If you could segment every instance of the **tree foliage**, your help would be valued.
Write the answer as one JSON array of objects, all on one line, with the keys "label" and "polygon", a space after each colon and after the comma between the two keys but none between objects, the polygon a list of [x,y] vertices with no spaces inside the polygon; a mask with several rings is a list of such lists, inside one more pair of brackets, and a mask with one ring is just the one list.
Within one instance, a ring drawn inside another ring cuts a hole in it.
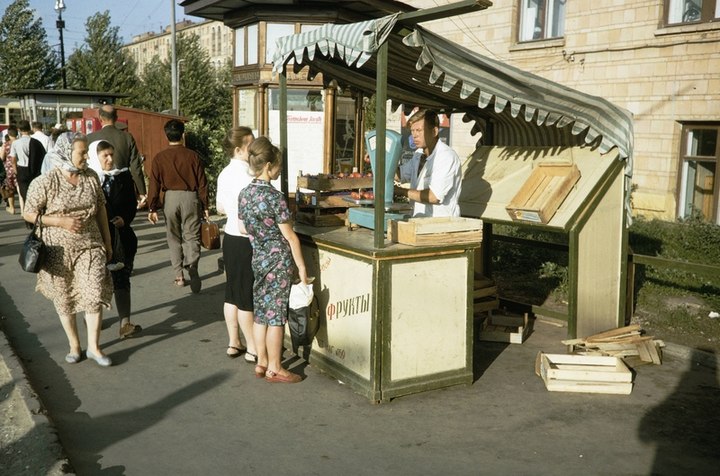
[{"label": "tree foliage", "polygon": [[[177,56],[179,68],[179,93],[178,104],[180,114],[184,116],[196,116],[201,118],[212,127],[226,129],[231,123],[232,95],[229,84],[230,65],[218,71],[211,65],[207,55],[200,45],[198,36],[194,34],[179,34],[177,40]],[[141,80],[142,84],[135,99],[138,106],[159,112],[172,109],[171,72],[171,58],[160,59],[156,56],[146,68]]]},{"label": "tree foliage", "polygon": [[122,49],[123,43],[119,35],[119,27],[112,27],[109,11],[95,13],[86,20],[86,36],[83,45],[79,48],[69,57],[67,67],[67,78],[69,86],[73,89],[112,92],[132,94],[139,82],[136,73],[137,67],[135,62],[126,51]]},{"label": "tree foliage", "polygon": [[4,91],[16,89],[42,89],[55,86],[60,78],[57,54],[48,46],[46,32],[41,19],[35,18],[34,11],[29,6],[29,0],[15,0],[6,9],[0,21],[0,91]]}]

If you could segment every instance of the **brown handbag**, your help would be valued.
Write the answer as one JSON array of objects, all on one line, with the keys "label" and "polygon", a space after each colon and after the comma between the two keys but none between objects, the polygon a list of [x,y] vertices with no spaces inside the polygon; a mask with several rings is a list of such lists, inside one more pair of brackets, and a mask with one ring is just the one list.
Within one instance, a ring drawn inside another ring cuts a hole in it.
[{"label": "brown handbag", "polygon": [[209,250],[212,250],[220,248],[220,242],[219,227],[216,223],[209,221],[203,221],[201,224],[201,243],[203,247]]}]

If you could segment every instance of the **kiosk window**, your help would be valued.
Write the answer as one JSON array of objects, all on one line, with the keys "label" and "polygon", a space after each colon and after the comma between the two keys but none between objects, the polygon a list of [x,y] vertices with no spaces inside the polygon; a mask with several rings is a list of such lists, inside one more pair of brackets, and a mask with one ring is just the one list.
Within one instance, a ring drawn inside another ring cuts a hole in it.
[{"label": "kiosk window", "polygon": [[718,145],[718,138],[720,134],[720,125],[684,125],[681,155],[681,160],[679,200],[679,218],[697,217],[709,222],[720,223],[718,208],[718,197],[720,193],[720,183],[717,179],[720,159],[720,149]]}]

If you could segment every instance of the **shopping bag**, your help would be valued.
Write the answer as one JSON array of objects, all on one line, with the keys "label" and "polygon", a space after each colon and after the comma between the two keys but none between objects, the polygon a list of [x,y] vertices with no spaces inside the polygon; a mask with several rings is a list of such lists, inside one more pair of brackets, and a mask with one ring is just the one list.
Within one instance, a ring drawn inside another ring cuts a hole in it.
[{"label": "shopping bag", "polygon": [[220,242],[219,227],[216,223],[209,221],[203,221],[201,224],[201,243],[203,247],[209,250],[212,250],[220,248]]},{"label": "shopping bag", "polygon": [[290,301],[288,319],[288,323],[292,344],[293,352],[297,353],[299,346],[304,346],[311,345],[319,325],[319,307],[317,299],[314,296],[312,284],[299,283],[292,286],[290,293]]},{"label": "shopping bag", "polygon": [[22,247],[19,258],[19,264],[24,271],[34,273],[38,273],[45,261],[47,251],[44,243],[41,237],[42,231],[42,225],[41,214],[38,214],[32,230],[25,240]]}]

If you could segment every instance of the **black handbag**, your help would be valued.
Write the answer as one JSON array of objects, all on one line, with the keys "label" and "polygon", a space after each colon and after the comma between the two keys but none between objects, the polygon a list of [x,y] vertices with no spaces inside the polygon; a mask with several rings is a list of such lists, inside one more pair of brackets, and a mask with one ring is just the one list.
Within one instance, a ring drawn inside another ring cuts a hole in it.
[{"label": "black handbag", "polygon": [[38,273],[45,261],[47,251],[44,243],[41,238],[42,232],[42,215],[38,213],[32,230],[25,240],[23,244],[19,258],[19,264],[24,271],[34,273]]}]

